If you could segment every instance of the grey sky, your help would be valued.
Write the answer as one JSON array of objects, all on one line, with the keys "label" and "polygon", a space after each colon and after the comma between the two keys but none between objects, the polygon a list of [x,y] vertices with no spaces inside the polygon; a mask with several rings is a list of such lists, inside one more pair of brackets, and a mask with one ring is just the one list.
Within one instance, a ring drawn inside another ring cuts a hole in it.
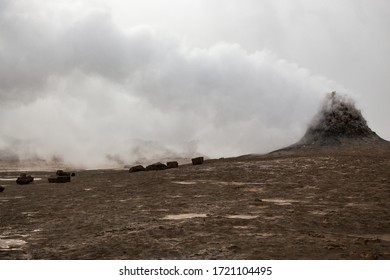
[{"label": "grey sky", "polygon": [[22,157],[37,156],[47,158],[58,156],[69,162],[91,166],[104,166],[109,158],[130,162],[140,157],[149,158],[168,155],[190,155],[200,153],[212,156],[226,156],[254,152],[266,152],[298,140],[318,108],[326,92],[337,90],[354,98],[373,130],[386,139],[390,139],[388,103],[390,96],[387,92],[390,84],[389,37],[389,1],[286,1],[225,0],[105,1],[14,1],[0,0],[0,150],[12,149]]},{"label": "grey sky", "polygon": [[[323,1],[301,0],[268,0],[264,1],[252,0],[237,1],[233,0],[167,1],[172,5],[160,6],[158,10],[151,5],[145,4],[147,13],[137,13],[136,6],[146,1],[132,1],[134,14],[127,18],[127,11],[120,11],[120,4],[126,1],[113,1],[119,3],[113,7],[119,24],[136,24],[151,23],[158,28],[175,32],[185,37],[195,45],[208,46],[220,41],[234,42],[239,44],[249,51],[269,49],[280,57],[338,82],[353,92],[358,98],[372,126],[381,134],[390,137],[386,115],[389,116],[387,105],[390,101],[388,90],[390,86],[390,31],[390,2],[385,0],[337,0]],[[174,11],[173,6],[179,6],[181,11]]]}]

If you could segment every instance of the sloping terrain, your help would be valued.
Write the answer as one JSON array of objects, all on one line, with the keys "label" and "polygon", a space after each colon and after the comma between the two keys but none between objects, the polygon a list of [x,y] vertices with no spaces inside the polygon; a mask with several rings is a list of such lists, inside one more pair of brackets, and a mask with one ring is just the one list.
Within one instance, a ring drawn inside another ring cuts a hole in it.
[{"label": "sloping terrain", "polygon": [[174,169],[134,173],[129,173],[125,170],[99,170],[78,172],[69,184],[48,184],[47,179],[51,172],[32,172],[37,179],[32,185],[20,186],[11,180],[18,175],[14,172],[0,172],[0,183],[7,188],[0,195],[0,259],[270,259],[390,259],[390,152],[351,153],[347,151],[343,153],[318,154],[295,156],[277,156],[240,158],[210,161],[198,166],[187,165]]}]

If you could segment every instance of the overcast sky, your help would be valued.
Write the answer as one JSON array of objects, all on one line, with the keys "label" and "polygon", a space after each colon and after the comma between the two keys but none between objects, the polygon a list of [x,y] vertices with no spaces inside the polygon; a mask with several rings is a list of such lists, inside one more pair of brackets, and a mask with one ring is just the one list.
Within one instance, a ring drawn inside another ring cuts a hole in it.
[{"label": "overcast sky", "polygon": [[326,93],[334,90],[352,97],[374,131],[384,138],[390,140],[390,95],[388,91],[390,84],[390,2],[385,0],[344,0],[324,1],[302,0],[148,0],[88,0],[84,1],[68,0],[0,0],[0,152],[13,151],[21,158],[36,156],[47,159],[58,157],[70,163],[81,164],[87,167],[103,167],[110,163],[129,163],[141,158],[145,161],[168,155],[179,156],[207,155],[211,157],[232,156],[248,153],[263,153],[291,144],[300,138],[321,104]]}]

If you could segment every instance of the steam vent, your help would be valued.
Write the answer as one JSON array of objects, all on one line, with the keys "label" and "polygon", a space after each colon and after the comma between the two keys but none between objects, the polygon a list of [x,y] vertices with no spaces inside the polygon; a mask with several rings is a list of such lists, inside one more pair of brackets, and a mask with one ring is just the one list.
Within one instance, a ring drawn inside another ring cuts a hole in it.
[{"label": "steam vent", "polygon": [[333,93],[328,94],[319,113],[315,117],[302,139],[295,144],[278,151],[289,150],[312,147],[313,148],[318,148],[340,146],[348,146],[365,145],[373,144],[378,145],[382,144],[387,145],[390,143],[381,138],[369,128],[366,121],[359,110],[355,106],[352,100],[332,92]]}]

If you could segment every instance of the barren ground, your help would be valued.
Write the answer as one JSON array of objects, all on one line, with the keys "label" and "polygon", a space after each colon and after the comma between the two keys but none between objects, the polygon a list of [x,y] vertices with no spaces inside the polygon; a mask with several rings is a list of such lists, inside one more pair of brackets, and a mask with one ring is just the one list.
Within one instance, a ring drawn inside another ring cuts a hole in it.
[{"label": "barren ground", "polygon": [[16,185],[15,180],[19,172],[0,172],[0,185],[7,187],[0,195],[0,259],[390,259],[390,153],[330,153],[313,155],[289,156],[253,156],[211,161],[199,166],[185,165],[171,170],[130,173],[125,170],[107,170],[79,171],[69,184],[49,184],[47,178],[52,172],[28,172],[38,179],[33,184],[25,186]]}]

